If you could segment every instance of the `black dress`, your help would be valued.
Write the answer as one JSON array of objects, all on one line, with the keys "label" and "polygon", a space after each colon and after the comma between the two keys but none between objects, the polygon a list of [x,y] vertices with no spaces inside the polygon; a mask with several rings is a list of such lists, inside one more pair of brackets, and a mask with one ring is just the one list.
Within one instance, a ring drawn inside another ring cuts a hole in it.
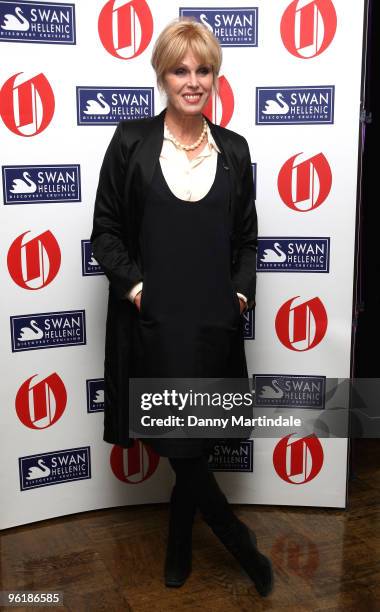
[{"label": "black dress", "polygon": [[[138,326],[135,334],[138,376],[162,378],[183,377],[229,377],[244,378],[248,376],[244,349],[243,326],[238,297],[232,283],[231,274],[229,191],[228,170],[224,166],[219,153],[214,183],[206,196],[196,202],[188,202],[175,197],[166,182],[159,162],[156,167],[144,209],[139,238],[140,255],[143,266],[143,288]],[[198,456],[208,451],[218,439],[178,439],[144,438],[161,456]]]}]

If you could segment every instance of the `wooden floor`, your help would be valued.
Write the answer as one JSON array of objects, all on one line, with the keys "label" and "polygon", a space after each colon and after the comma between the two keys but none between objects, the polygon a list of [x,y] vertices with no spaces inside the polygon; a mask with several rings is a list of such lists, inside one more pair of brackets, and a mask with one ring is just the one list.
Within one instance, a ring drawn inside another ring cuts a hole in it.
[{"label": "wooden floor", "polygon": [[380,440],[357,441],[354,457],[354,476],[349,485],[349,506],[347,510],[336,510],[251,506],[235,506],[237,514],[256,531],[261,549],[273,559],[276,582],[275,591],[266,599],[260,598],[252,584],[202,521],[197,517],[194,530],[193,574],[181,589],[168,589],[163,585],[162,574],[168,509],[166,505],[150,505],[84,513],[60,519],[54,519],[4,531],[1,540],[1,590],[59,590],[64,592],[64,608],[43,608],[47,610],[93,611],[174,612],[238,612],[267,610],[297,612],[339,611],[380,612]]}]

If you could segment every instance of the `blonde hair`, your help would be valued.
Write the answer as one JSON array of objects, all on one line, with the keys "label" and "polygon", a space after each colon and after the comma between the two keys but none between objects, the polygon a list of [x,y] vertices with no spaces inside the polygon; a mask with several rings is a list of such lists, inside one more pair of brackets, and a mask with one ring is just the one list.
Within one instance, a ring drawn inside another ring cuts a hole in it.
[{"label": "blonde hair", "polygon": [[222,60],[222,51],[219,42],[211,31],[206,27],[192,18],[184,17],[175,20],[165,27],[159,36],[154,46],[151,63],[156,73],[158,88],[163,89],[164,76],[166,72],[178,64],[190,49],[201,63],[208,64],[212,66],[214,88],[217,89],[217,80]]}]

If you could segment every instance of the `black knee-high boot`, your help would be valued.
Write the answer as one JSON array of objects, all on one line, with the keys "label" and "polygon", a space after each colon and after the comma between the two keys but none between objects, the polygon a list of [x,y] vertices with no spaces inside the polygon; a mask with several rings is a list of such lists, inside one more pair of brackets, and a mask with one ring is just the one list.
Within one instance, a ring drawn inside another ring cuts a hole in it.
[{"label": "black knee-high boot", "polygon": [[171,460],[172,467],[176,471],[178,482],[187,482],[188,494],[193,497],[204,519],[227,549],[235,558],[254,583],[258,592],[263,596],[267,596],[273,587],[273,573],[270,560],[257,550],[257,538],[253,531],[240,521],[233,511],[226,497],[221,490],[213,474],[208,468],[207,458],[202,457],[191,459]]},{"label": "black knee-high boot", "polygon": [[192,566],[192,532],[193,522],[196,511],[196,506],[192,499],[187,496],[183,496],[176,485],[173,488],[170,501],[170,510],[167,547],[164,572],[166,586],[171,587],[179,587],[183,585],[191,572]]},{"label": "black knee-high boot", "polygon": [[259,594],[265,596],[271,592],[273,587],[273,572],[270,560],[257,549],[257,537],[253,531],[236,517],[228,524],[223,525],[212,523],[205,514],[203,516],[215,534],[228,550],[235,558],[254,583]]}]

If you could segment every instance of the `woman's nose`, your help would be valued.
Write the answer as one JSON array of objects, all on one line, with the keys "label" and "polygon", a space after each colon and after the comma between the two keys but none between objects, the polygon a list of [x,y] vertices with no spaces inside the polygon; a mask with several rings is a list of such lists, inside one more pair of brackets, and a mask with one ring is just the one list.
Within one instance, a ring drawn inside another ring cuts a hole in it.
[{"label": "woman's nose", "polygon": [[190,72],[189,74],[189,78],[188,82],[190,86],[195,87],[199,86],[198,85],[198,80],[197,73],[195,72]]}]

